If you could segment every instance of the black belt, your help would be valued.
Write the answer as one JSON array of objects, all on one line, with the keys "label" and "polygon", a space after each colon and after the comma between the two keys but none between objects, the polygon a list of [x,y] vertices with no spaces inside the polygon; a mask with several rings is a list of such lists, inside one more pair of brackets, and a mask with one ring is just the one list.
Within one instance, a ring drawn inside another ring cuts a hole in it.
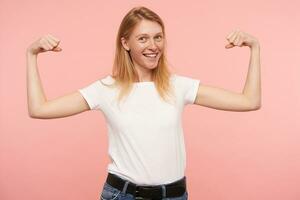
[{"label": "black belt", "polygon": [[[163,193],[162,185],[148,186],[144,186],[135,184],[129,181],[127,182],[129,182],[126,190],[125,193],[129,193],[133,195],[137,200],[139,196],[142,200],[142,198],[157,199],[162,199],[163,197]],[[183,178],[175,182],[170,183],[168,184],[164,184],[166,189],[166,194],[165,198],[178,197],[183,195],[186,191],[186,177],[184,176]],[[106,183],[121,191],[122,191],[124,186],[126,182],[125,180],[112,173],[108,173],[107,180],[106,178]]]}]

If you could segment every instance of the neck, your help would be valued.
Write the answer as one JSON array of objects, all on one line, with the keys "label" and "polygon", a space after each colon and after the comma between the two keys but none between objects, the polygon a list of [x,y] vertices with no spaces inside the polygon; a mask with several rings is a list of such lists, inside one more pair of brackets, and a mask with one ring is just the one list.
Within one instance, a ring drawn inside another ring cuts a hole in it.
[{"label": "neck", "polygon": [[137,73],[138,73],[138,77],[136,78],[138,78],[137,82],[152,81],[152,71],[151,69],[147,69],[140,67],[136,67]]}]

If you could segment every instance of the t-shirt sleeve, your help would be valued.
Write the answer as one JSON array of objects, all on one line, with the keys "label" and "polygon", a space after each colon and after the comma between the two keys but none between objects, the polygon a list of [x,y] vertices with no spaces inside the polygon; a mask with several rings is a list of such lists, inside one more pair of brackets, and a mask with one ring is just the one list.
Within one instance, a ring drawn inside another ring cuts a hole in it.
[{"label": "t-shirt sleeve", "polygon": [[178,83],[177,83],[179,87],[180,93],[182,96],[183,101],[184,105],[190,104],[194,104],[196,98],[199,85],[202,82],[199,80],[194,78],[183,76],[177,75],[176,78],[177,76]]},{"label": "t-shirt sleeve", "polygon": [[82,88],[78,89],[78,90],[84,98],[88,104],[91,110],[98,110],[100,109],[102,105],[104,100],[103,90],[102,86],[99,80],[97,80]]}]

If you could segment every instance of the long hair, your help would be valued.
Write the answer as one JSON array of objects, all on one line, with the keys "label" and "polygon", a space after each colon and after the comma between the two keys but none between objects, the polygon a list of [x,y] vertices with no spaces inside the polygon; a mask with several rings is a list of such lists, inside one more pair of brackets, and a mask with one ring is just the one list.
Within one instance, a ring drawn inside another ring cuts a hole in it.
[{"label": "long hair", "polygon": [[[118,33],[116,39],[116,45],[114,62],[112,72],[112,76],[115,81],[113,86],[118,86],[120,90],[118,98],[118,102],[131,91],[134,81],[138,79],[138,74],[132,61],[129,52],[122,46],[121,39],[123,37],[128,40],[134,29],[137,24],[144,19],[156,22],[161,26],[163,34],[165,40],[165,29],[164,24],[161,18],[155,13],[151,10],[147,8],[142,6],[138,6],[131,9],[124,17],[119,27]],[[158,66],[152,70],[152,78],[156,88],[161,98],[165,101],[167,101],[167,97],[174,91],[170,82],[171,73],[168,68],[166,56],[166,48],[164,48],[160,58],[159,57]],[[166,47],[166,40],[164,43]]]}]

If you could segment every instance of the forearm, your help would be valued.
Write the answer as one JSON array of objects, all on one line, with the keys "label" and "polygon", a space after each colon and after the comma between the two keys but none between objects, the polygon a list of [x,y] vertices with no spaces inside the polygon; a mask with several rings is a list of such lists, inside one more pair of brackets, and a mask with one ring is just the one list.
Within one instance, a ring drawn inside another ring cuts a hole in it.
[{"label": "forearm", "polygon": [[260,48],[259,44],[258,44],[250,48],[251,53],[248,71],[246,82],[243,90],[243,94],[247,96],[253,104],[255,106],[256,106],[260,107],[261,103],[261,81],[260,52]]},{"label": "forearm", "polygon": [[46,98],[43,90],[39,74],[37,64],[37,55],[26,52],[27,64],[27,99],[29,116],[35,113],[35,110],[45,102],[46,102]]}]

